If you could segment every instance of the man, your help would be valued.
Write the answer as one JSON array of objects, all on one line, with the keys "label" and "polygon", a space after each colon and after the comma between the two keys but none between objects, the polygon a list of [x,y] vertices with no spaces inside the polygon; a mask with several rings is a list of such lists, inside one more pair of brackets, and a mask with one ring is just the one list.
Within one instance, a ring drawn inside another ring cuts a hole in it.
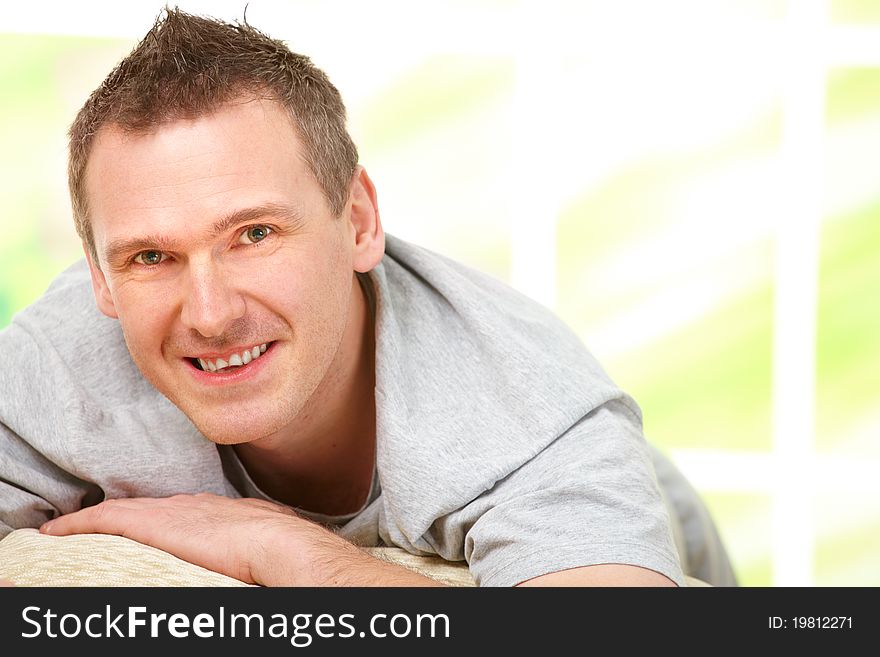
[{"label": "man", "polygon": [[[169,10],[85,103],[71,127],[69,177],[75,220],[87,260],[62,274],[44,296],[0,335],[0,352],[8,361],[0,376],[0,531],[32,526],[54,535],[95,532],[125,535],[244,581],[268,585],[430,585],[434,581],[369,556],[354,546],[385,544],[466,563],[481,585],[672,585],[684,582],[679,557],[692,566],[704,558],[701,533],[718,542],[700,504],[669,464],[654,456],[674,518],[666,510],[634,401],[617,389],[573,335],[550,314],[503,285],[437,255],[383,234],[375,189],[345,129],[345,110],[337,91],[310,61],[246,25],[234,26]],[[715,549],[705,572],[688,567],[688,574],[730,573],[723,551]]]}]

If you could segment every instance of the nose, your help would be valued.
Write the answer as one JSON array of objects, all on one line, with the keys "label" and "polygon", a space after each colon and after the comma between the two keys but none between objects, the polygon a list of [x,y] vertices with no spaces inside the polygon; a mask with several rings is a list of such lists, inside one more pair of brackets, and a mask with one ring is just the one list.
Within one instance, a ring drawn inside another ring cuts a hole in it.
[{"label": "nose", "polygon": [[191,262],[188,271],[188,283],[185,287],[181,313],[181,320],[184,325],[199,332],[203,337],[210,338],[222,336],[230,324],[245,314],[245,300],[228,281],[215,263],[209,261],[202,263]]}]

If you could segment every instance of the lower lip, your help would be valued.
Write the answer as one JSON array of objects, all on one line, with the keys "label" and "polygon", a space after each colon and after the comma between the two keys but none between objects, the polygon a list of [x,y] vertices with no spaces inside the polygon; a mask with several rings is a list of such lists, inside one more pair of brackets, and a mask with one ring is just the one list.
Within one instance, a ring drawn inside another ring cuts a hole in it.
[{"label": "lower lip", "polygon": [[264,353],[246,365],[232,368],[227,368],[219,372],[213,372],[204,371],[195,366],[188,358],[184,359],[187,366],[196,380],[201,384],[215,386],[221,386],[244,382],[254,378],[267,366],[268,362],[274,355],[276,343],[272,342]]}]

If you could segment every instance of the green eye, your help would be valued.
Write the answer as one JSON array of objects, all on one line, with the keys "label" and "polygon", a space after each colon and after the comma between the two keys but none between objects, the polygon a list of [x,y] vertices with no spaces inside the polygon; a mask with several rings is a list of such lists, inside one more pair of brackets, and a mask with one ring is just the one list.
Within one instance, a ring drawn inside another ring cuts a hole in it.
[{"label": "green eye", "polygon": [[134,260],[136,263],[148,266],[154,266],[159,264],[165,260],[167,256],[165,256],[162,252],[149,250],[140,253],[135,256]]},{"label": "green eye", "polygon": [[263,225],[256,225],[248,228],[243,232],[239,240],[239,243],[246,244],[252,244],[257,243],[265,239],[271,231],[270,227]]}]

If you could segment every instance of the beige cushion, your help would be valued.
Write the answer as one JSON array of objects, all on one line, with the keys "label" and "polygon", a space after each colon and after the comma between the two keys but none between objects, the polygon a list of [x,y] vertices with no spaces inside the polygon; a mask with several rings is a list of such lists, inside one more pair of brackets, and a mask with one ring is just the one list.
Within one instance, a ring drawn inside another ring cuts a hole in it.
[{"label": "beige cushion", "polygon": [[[187,562],[161,550],[119,536],[92,534],[59,537],[40,534],[36,529],[21,529],[11,533],[0,542],[0,580],[7,579],[20,586],[249,586],[240,581]],[[452,586],[474,586],[473,578],[464,562],[448,562],[438,557],[418,557],[398,548],[363,548],[366,552],[390,562],[399,564]],[[686,577],[688,586],[709,586],[703,581]]]},{"label": "beige cushion", "polygon": [[413,555],[400,548],[361,548],[376,557],[404,566],[421,574],[439,581],[451,586],[475,586],[474,580],[465,562],[450,562],[435,556],[419,556]]},{"label": "beige cushion", "polygon": [[[248,586],[240,581],[187,562],[161,550],[119,536],[92,534],[59,537],[40,534],[36,529],[20,529],[12,532],[0,542],[0,577],[22,586]],[[454,564],[435,557],[416,557],[396,548],[366,548],[367,552],[393,563],[397,563],[453,586],[473,586],[473,581],[465,564]]]},{"label": "beige cushion", "polygon": [[21,529],[12,532],[0,542],[0,579],[7,579],[20,586],[247,586],[243,582],[189,563],[161,550],[119,536],[89,534],[59,537],[40,534],[36,529]]}]

